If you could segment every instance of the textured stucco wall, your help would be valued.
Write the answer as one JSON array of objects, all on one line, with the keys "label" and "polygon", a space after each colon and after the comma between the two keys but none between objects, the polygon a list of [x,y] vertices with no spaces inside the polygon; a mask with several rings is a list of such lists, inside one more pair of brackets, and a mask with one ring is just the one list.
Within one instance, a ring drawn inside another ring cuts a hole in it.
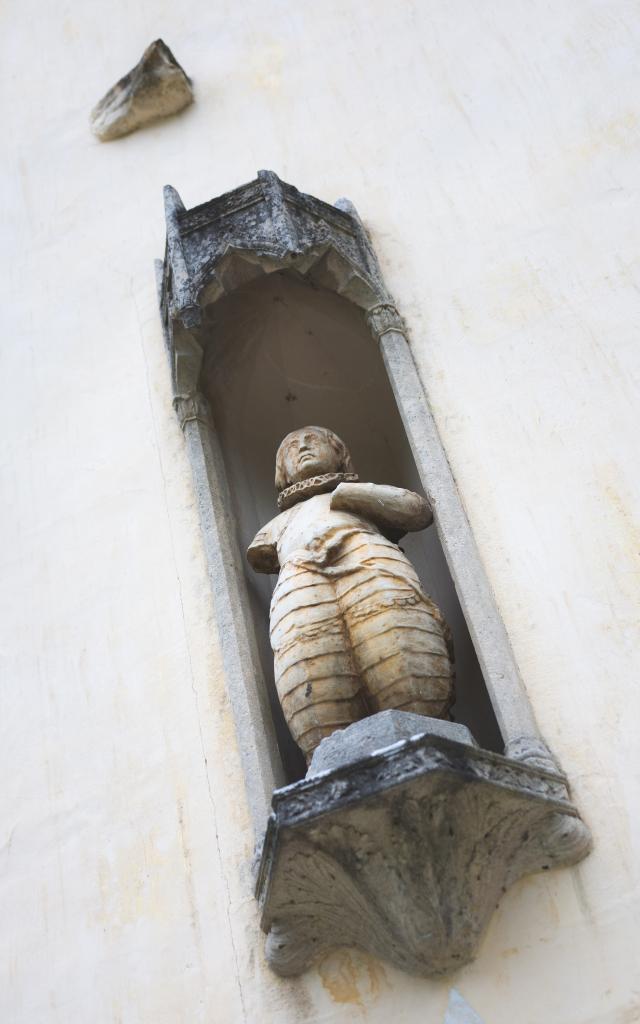
[{"label": "textured stucco wall", "polygon": [[[0,415],[3,538],[0,627],[2,810],[0,821],[0,1020],[20,1024],[368,1021],[510,1024],[627,1024],[640,1019],[637,966],[638,868],[639,489],[637,467],[638,174],[640,19],[635,3],[531,0],[285,3],[272,0],[57,4],[11,0],[0,15],[2,58],[3,345]],[[298,982],[280,982],[264,968],[247,866],[250,840],[235,737],[221,670],[188,463],[173,414],[151,267],[163,246],[162,184],[172,182],[191,206],[252,178],[261,166],[326,200],[349,195],[372,231],[387,280],[410,324],[416,357],[542,730],[573,780],[574,793],[595,835],[596,851],[579,869],[525,880],[504,898],[476,962],[447,983],[417,982],[354,952],[336,954]],[[197,103],[179,118],[112,144],[98,144],[86,127],[90,107],[160,34],[195,80]]]}]

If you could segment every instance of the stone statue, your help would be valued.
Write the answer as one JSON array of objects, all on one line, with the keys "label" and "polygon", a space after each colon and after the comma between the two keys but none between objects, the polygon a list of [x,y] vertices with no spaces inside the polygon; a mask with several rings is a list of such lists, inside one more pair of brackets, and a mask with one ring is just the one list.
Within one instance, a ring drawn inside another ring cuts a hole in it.
[{"label": "stone statue", "polygon": [[340,438],[328,429],[312,426],[288,433],[277,450],[276,467],[279,514],[256,535],[246,554],[255,572],[279,573],[270,608],[270,635],[274,656],[277,691],[288,726],[308,761],[322,738],[374,713],[392,708],[444,719],[453,700],[453,657],[449,630],[438,608],[422,589],[413,566],[395,542],[408,531],[424,530],[433,519],[427,500],[410,491],[392,486],[358,482],[347,448]]}]

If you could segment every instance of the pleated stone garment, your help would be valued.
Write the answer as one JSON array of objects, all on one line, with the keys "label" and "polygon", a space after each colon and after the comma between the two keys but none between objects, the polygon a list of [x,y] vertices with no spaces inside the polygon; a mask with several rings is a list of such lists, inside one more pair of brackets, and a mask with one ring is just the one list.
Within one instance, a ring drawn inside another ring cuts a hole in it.
[{"label": "pleated stone garment", "polygon": [[276,548],[281,569],[271,602],[270,632],[278,693],[289,728],[308,759],[322,738],[368,715],[391,708],[444,718],[453,700],[453,673],[447,627],[437,607],[422,590],[415,569],[397,545],[382,535],[373,524],[354,514],[329,510],[330,494],[312,498],[275,518],[255,540]]}]

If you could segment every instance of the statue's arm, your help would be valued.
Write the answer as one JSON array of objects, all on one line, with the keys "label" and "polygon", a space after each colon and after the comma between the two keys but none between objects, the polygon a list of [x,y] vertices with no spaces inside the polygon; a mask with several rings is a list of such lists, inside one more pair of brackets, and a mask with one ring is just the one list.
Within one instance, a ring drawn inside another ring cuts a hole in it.
[{"label": "statue's arm", "polygon": [[276,544],[273,536],[272,523],[270,523],[257,533],[247,550],[247,558],[254,571],[267,574],[278,573],[280,568],[279,564]]},{"label": "statue's arm", "polygon": [[332,492],[331,503],[332,509],[352,512],[372,521],[383,529],[405,532],[419,531],[430,525],[433,519],[431,507],[427,500],[416,493],[405,489],[392,486],[369,483],[342,483]]}]

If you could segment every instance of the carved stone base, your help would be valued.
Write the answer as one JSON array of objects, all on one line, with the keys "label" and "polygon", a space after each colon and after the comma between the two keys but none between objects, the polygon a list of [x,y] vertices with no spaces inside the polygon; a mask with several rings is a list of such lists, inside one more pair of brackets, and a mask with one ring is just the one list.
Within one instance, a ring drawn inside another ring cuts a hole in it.
[{"label": "carved stone base", "polygon": [[590,850],[590,834],[570,802],[565,777],[445,737],[426,734],[413,738],[355,762],[274,792],[257,885],[269,964],[280,975],[295,975],[307,969],[317,957],[337,946],[356,946],[411,973],[434,977],[451,971],[472,960],[496,904],[509,886],[526,873],[578,862]]}]

